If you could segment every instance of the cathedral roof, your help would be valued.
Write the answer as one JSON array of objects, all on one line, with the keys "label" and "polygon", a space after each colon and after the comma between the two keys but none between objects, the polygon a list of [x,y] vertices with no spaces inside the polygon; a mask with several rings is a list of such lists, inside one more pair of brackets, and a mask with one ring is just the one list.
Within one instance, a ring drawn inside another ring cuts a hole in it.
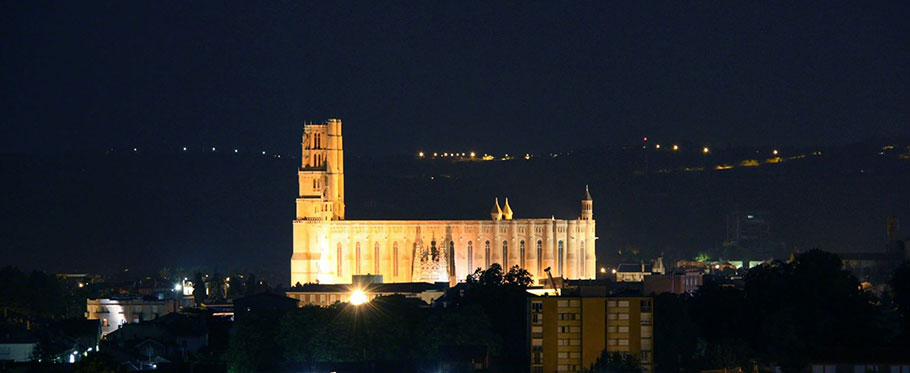
[{"label": "cathedral roof", "polygon": [[585,195],[583,201],[592,201],[592,198],[589,192],[588,187],[586,184],[585,191]]}]

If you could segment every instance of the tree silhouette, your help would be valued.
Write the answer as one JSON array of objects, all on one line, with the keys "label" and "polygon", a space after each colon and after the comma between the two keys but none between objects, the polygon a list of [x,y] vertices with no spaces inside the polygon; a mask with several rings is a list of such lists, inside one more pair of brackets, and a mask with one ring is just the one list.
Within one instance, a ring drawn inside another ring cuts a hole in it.
[{"label": "tree silhouette", "polygon": [[206,285],[201,272],[196,272],[193,282],[194,287],[193,292],[194,301],[196,306],[200,306],[206,299],[207,292],[206,291]]}]

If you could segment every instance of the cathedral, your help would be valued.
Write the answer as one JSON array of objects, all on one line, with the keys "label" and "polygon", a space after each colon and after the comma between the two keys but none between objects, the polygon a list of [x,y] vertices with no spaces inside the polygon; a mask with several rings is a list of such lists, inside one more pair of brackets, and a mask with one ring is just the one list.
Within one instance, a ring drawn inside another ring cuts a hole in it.
[{"label": "cathedral", "polygon": [[299,189],[296,201],[296,218],[293,222],[293,254],[291,260],[291,283],[352,284],[352,275],[381,275],[384,282],[458,282],[478,268],[486,268],[497,262],[505,269],[517,265],[529,271],[538,282],[546,278],[545,269],[549,267],[554,277],[588,279],[596,277],[595,238],[595,222],[593,218],[593,202],[586,187],[581,204],[580,216],[573,220],[548,218],[516,219],[507,198],[502,205],[496,199],[488,220],[345,220],[343,139],[341,119],[330,119],[322,124],[304,124],[302,159],[298,174]]}]

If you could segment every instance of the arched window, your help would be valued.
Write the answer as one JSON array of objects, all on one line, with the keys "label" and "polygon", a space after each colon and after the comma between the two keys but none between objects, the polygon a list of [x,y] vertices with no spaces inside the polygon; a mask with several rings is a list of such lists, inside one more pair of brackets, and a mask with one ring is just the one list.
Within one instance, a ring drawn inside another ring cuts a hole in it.
[{"label": "arched window", "polygon": [[502,260],[503,268],[505,271],[508,267],[509,269],[508,262],[508,243],[505,239],[502,244]]},{"label": "arched window", "polygon": [[337,246],[337,250],[336,248],[337,253],[336,257],[337,267],[336,271],[337,276],[342,276],[343,259],[342,252],[342,244],[338,242]]},{"label": "arched window", "polygon": [[355,245],[355,261],[356,259],[355,268],[355,274],[361,274],[361,246],[359,242],[358,241]]},{"label": "arched window", "polygon": [[[454,258],[454,249],[455,251],[454,245],[454,241],[450,241],[449,244],[449,250],[446,254],[446,259],[450,258]],[[455,263],[448,263],[449,268],[450,267],[454,267]]]},{"label": "arched window", "polygon": [[542,245],[542,241],[538,239],[536,248],[537,260],[537,276],[540,276],[542,271],[542,262],[543,258]]},{"label": "arched window", "polygon": [[559,241],[558,242],[558,272],[560,276],[563,276],[563,272],[564,250],[564,245],[562,240],[561,240]]},{"label": "arched window", "polygon": [[519,263],[521,268],[525,268],[526,267],[525,258],[525,241],[521,239],[520,244],[520,259]]},{"label": "arched window", "polygon": [[398,268],[399,264],[398,262],[399,258],[398,247],[398,243],[394,241],[393,246],[393,276],[398,276]]},{"label": "arched window", "polygon": [[473,242],[468,240],[467,245],[467,268],[469,272],[473,272],[474,269],[473,264]]},{"label": "arched window", "polygon": [[585,277],[585,267],[584,263],[585,255],[585,241],[581,239],[580,244],[579,265],[579,269],[580,277]]},{"label": "arched window", "polygon": [[375,242],[374,247],[374,274],[380,274],[380,246],[379,242]]},{"label": "arched window", "polygon": [[491,265],[490,260],[491,262],[491,253],[490,242],[488,239],[485,243],[485,268],[489,268]]}]

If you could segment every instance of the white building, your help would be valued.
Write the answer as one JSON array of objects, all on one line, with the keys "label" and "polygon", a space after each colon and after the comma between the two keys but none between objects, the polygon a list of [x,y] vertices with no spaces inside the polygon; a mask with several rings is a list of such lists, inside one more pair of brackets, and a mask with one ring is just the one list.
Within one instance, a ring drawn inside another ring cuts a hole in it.
[{"label": "white building", "polygon": [[87,307],[86,318],[90,320],[100,320],[103,337],[116,330],[123,324],[152,320],[160,316],[176,311],[176,301],[169,299],[160,299],[148,297],[122,297],[106,299],[87,299]]}]

